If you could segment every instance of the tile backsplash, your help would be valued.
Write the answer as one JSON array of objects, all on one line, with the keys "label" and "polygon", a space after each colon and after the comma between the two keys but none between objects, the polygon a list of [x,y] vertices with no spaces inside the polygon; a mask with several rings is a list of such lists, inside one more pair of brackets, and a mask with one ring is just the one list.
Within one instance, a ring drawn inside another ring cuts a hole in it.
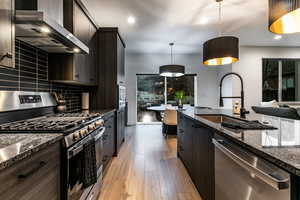
[{"label": "tile backsplash", "polygon": [[80,86],[76,86],[68,85],[57,83],[52,83],[48,81],[48,54],[41,50],[31,46],[27,44],[17,40],[16,43],[15,68],[8,68],[0,66],[0,90],[23,91],[53,92],[56,92],[60,94],[66,99],[67,103],[67,112],[75,112],[81,110],[81,93],[89,90],[88,88]]}]

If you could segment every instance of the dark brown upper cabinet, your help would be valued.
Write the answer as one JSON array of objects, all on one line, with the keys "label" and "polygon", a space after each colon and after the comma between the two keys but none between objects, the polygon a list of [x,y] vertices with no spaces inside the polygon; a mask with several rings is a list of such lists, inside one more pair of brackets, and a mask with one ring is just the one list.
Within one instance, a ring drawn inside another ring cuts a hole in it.
[{"label": "dark brown upper cabinet", "polygon": [[14,67],[14,56],[15,42],[14,21],[14,1],[12,0],[1,0],[0,3],[0,31],[1,29],[0,38],[0,66],[9,67]]},{"label": "dark brown upper cabinet", "polygon": [[64,16],[64,27],[89,47],[89,54],[76,54],[70,55],[66,54],[60,55],[59,54],[49,55],[49,72],[50,80],[54,82],[59,82],[72,84],[87,85],[97,85],[97,65],[98,67],[97,54],[98,44],[97,31],[98,27],[89,13],[81,1],[77,0],[63,0]]},{"label": "dark brown upper cabinet", "polygon": [[97,93],[97,99],[94,106],[99,109],[110,108],[118,108],[118,85],[122,85],[125,86],[125,44],[122,39],[118,31],[118,28],[101,28],[98,30],[99,52],[99,68],[98,72],[99,80],[99,85]]}]

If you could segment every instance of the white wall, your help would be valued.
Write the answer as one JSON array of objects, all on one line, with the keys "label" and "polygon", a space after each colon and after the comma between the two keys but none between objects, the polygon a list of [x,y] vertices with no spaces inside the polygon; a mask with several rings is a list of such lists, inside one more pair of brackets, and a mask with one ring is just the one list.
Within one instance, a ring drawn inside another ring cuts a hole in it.
[{"label": "white wall", "polygon": [[[259,105],[262,100],[262,58],[300,58],[300,48],[294,48],[272,47],[240,47],[240,57],[237,63],[232,64],[232,71],[238,73],[242,76],[244,80],[245,100],[245,104],[246,108],[250,110],[251,106],[255,105]],[[238,79],[234,78],[232,82],[227,80],[225,87],[232,87],[232,94],[235,96],[240,95],[240,84]],[[230,89],[225,91],[224,95],[231,95]],[[218,74],[224,73],[228,69],[224,69]],[[229,104],[226,105],[229,106]]]},{"label": "white wall", "polygon": [[[216,107],[218,104],[218,76],[219,68],[207,68],[202,65],[202,55],[194,54],[182,54],[178,55],[175,55],[175,64],[181,64],[186,66],[186,73],[197,74],[197,105],[202,106],[207,106]],[[159,68],[160,65],[169,64],[170,60],[170,56],[167,54],[126,54],[126,76],[127,94],[129,114],[128,119],[130,124],[135,124],[137,118],[136,114],[137,110],[136,105],[136,74],[158,74]]]}]

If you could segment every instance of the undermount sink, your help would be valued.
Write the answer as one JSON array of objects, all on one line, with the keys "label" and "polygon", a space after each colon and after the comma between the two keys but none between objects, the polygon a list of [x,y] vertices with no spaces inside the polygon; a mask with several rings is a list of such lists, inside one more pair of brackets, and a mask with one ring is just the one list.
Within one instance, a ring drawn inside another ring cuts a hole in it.
[{"label": "undermount sink", "polygon": [[234,118],[222,115],[196,115],[202,118],[211,122],[219,124],[223,127],[232,128],[230,129],[249,130],[272,130],[277,129],[277,128],[263,124],[258,121],[250,121],[239,119]]},{"label": "undermount sink", "polygon": [[233,118],[222,115],[198,115],[198,116],[214,123],[218,123],[221,124],[223,122],[245,122],[244,120],[234,119]]}]

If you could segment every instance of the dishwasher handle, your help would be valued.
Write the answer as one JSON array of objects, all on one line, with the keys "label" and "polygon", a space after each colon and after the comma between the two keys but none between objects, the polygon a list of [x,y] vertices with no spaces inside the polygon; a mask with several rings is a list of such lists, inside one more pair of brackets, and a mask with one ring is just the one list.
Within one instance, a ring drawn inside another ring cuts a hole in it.
[{"label": "dishwasher handle", "polygon": [[240,166],[246,170],[253,174],[258,178],[270,186],[277,190],[281,190],[288,189],[289,187],[289,182],[290,182],[289,178],[286,178],[282,180],[276,178],[263,171],[247,161],[242,158],[221,144],[223,141],[224,140],[219,140],[213,139],[213,141],[212,141],[216,148],[217,148],[221,151],[228,157]]}]

